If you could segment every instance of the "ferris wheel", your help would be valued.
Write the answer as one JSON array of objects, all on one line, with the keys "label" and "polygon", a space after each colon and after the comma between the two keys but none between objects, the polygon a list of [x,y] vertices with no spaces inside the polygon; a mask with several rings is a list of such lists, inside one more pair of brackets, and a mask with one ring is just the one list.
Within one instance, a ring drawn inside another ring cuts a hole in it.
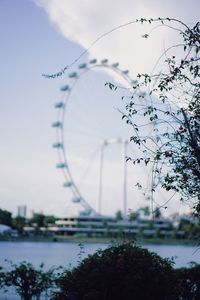
[{"label": "ferris wheel", "polygon": [[[125,138],[123,130],[116,130],[118,127],[114,121],[114,127],[110,125],[114,120],[120,122],[119,114],[113,117],[108,108],[108,101],[111,108],[119,113],[119,106],[114,104],[110,98],[114,97],[121,100],[120,94],[116,94],[105,87],[106,80],[116,81],[122,96],[123,94],[133,92],[132,86],[137,84],[136,80],[132,80],[128,70],[121,70],[118,63],[114,63],[110,64],[106,58],[98,62],[95,58],[86,63],[83,63],[79,65],[76,71],[69,73],[67,83],[61,87],[62,97],[62,101],[56,103],[55,108],[57,112],[57,120],[51,125],[56,131],[56,140],[52,147],[57,150],[58,156],[58,162],[56,166],[62,172],[64,179],[63,187],[70,191],[72,196],[71,202],[79,205],[84,209],[81,214],[101,214],[102,195],[103,185],[103,172],[105,153],[109,147],[115,144],[121,146],[122,177],[123,201],[123,210],[125,215],[127,211],[127,169],[125,159],[129,142],[130,133],[128,131]],[[89,191],[94,189],[91,185],[92,180],[96,180],[97,200],[97,208],[95,209],[91,202],[92,195],[84,195]],[[81,178],[88,182],[86,186],[82,191]],[[110,161],[114,157],[113,153],[110,153]],[[134,89],[134,93],[139,93],[138,89]],[[103,90],[106,95],[101,95]],[[95,86],[99,80],[100,84]],[[96,166],[91,167],[92,163]],[[86,78],[85,82],[82,78]],[[99,87],[101,85],[101,92]]]}]

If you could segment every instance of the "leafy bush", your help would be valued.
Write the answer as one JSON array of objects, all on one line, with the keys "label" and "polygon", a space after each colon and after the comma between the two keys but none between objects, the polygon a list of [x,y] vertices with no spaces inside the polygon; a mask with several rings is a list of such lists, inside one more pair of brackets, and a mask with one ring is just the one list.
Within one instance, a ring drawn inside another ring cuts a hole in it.
[{"label": "leafy bush", "polygon": [[135,300],[146,299],[150,300],[163,299],[178,299],[174,286],[175,275],[172,264],[169,260],[161,258],[157,255],[139,247],[129,243],[117,246],[113,246],[105,250],[100,250],[82,261],[79,266],[70,271],[66,271],[56,280],[59,288],[59,292],[55,293],[52,299],[57,300],[103,300],[101,299],[110,300],[130,300],[137,299]]},{"label": "leafy bush", "polygon": [[51,269],[45,272],[43,269],[44,265],[42,263],[38,269],[34,268],[32,264],[24,261],[17,265],[11,263],[12,270],[2,273],[2,287],[14,287],[18,295],[24,300],[39,299],[42,293],[47,292],[50,287],[51,289],[55,280],[54,273],[55,269]]},{"label": "leafy bush", "polygon": [[0,268],[0,288],[13,287],[22,300],[44,299],[59,300],[195,300],[200,299],[200,265],[194,264],[189,268],[172,269],[172,262],[167,259],[163,259],[154,253],[130,243],[127,243],[116,246],[112,246],[104,250],[100,250],[84,259],[78,266],[70,270],[61,268],[51,269],[45,272],[42,265],[36,269],[29,263],[23,262],[18,265],[11,264],[12,270],[5,272]]},{"label": "leafy bush", "polygon": [[5,272],[1,270],[4,268],[0,267],[0,289],[4,288],[5,284]]},{"label": "leafy bush", "polygon": [[200,299],[200,265],[195,264],[188,268],[181,268],[177,270],[176,269],[177,277],[177,288],[179,291],[179,299],[189,300],[193,300]]}]

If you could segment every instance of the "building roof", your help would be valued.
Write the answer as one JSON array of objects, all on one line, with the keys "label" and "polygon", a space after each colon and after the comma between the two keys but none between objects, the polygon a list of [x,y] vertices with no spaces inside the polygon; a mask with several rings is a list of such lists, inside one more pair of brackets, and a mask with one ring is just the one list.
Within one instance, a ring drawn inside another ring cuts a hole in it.
[{"label": "building roof", "polygon": [[12,230],[11,227],[3,224],[0,224],[0,234],[5,233],[3,232],[8,231]]}]

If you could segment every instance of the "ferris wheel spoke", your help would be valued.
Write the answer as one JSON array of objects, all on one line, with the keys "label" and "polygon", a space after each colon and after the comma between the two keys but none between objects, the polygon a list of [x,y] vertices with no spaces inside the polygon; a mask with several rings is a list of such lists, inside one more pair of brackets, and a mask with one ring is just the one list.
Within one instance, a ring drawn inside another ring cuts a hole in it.
[{"label": "ferris wheel spoke", "polygon": [[[58,162],[55,166],[62,171],[64,179],[63,187],[72,191],[72,203],[82,206],[89,213],[97,214],[97,212],[90,203],[90,197],[84,196],[85,190],[90,191],[93,187],[90,186],[95,179],[98,186],[99,172],[99,163],[96,155],[100,152],[100,141],[107,141],[107,145],[115,144],[123,141],[121,137],[124,129],[117,130],[115,127],[115,136],[113,136],[113,130],[109,124],[119,119],[119,115],[114,116],[112,113],[116,106],[113,102],[113,93],[105,87],[104,73],[108,77],[114,75],[119,90],[125,91],[129,92],[137,82],[130,78],[128,70],[120,70],[118,62],[110,64],[106,58],[98,62],[95,58],[86,63],[79,64],[77,70],[68,74],[68,82],[60,88],[63,95],[62,100],[55,103],[55,108],[57,112],[57,119],[52,123],[52,127],[56,130],[56,140],[53,146],[57,151],[58,155]],[[98,74],[99,78],[99,86],[95,87],[96,83],[95,79]],[[126,185],[124,183],[124,198],[127,197]],[[82,78],[87,78],[88,84],[81,82]],[[89,76],[90,73],[96,71],[95,76]],[[127,204],[124,204],[124,211],[127,212]],[[124,169],[124,178],[127,176],[125,167]],[[134,94],[141,93],[135,89]],[[110,158],[113,160],[115,156],[111,154]],[[103,97],[99,92],[103,90]],[[145,100],[140,100],[143,101],[145,107]],[[107,103],[104,98],[108,99]],[[124,156],[128,153],[124,152]]]}]

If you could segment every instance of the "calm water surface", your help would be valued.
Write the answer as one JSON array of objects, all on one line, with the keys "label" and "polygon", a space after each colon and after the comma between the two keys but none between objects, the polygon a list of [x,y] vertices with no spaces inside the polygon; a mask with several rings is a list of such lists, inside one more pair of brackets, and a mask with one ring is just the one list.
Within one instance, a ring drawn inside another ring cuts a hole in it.
[{"label": "calm water surface", "polygon": [[[85,243],[81,251],[79,244],[75,243],[67,243],[39,242],[0,242],[0,265],[5,267],[9,264],[5,262],[5,259],[12,260],[15,264],[24,260],[31,262],[33,265],[38,266],[41,262],[45,263],[46,267],[57,266],[61,265],[63,266],[67,266],[71,265],[75,267],[76,263],[88,255],[94,253],[98,249],[105,249],[109,244],[97,243]],[[175,258],[176,267],[186,266],[189,262],[194,261],[200,264],[200,251],[197,247],[193,246],[163,245],[144,245],[144,247],[158,254],[162,257]]]},{"label": "calm water surface", "polygon": [[15,263],[20,262],[24,260],[30,262],[35,266],[37,266],[43,262],[47,268],[61,265],[66,267],[70,265],[75,266],[77,263],[79,261],[88,255],[94,253],[98,249],[104,249],[109,245],[105,244],[93,243],[84,244],[82,250],[78,243],[42,242],[0,242],[0,265],[5,266],[9,264],[4,259],[11,260]]}]

